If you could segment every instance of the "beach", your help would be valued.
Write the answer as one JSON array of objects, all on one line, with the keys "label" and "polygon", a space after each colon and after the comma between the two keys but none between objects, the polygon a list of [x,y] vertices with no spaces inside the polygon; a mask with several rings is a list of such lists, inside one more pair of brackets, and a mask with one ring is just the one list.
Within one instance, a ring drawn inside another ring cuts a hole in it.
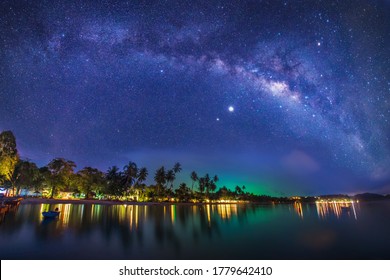
[{"label": "beach", "polygon": [[209,203],[199,202],[194,203],[192,202],[146,202],[124,201],[100,200],[75,199],[57,199],[35,198],[26,198],[21,201],[21,204],[76,204],[93,205],[91,204],[110,205],[143,205],[147,206],[156,205],[193,205],[216,204],[246,204],[250,202],[207,202]]}]

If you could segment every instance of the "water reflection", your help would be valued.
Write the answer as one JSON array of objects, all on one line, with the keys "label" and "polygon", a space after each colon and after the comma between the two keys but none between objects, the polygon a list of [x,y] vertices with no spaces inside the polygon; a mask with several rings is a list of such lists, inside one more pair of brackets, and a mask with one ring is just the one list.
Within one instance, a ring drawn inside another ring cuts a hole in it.
[{"label": "water reflection", "polygon": [[[98,229],[102,230],[107,238],[111,238],[112,234],[120,232],[121,235],[127,235],[137,231],[140,238],[144,234],[145,226],[149,228],[153,226],[155,238],[160,241],[166,241],[173,242],[174,236],[174,227],[181,226],[182,229],[190,228],[194,236],[206,233],[209,237],[219,233],[219,221],[229,222],[235,217],[245,216],[249,206],[241,206],[239,211],[236,204],[201,205],[185,206],[171,205],[159,206],[119,205],[105,206],[97,204],[90,205],[56,204],[42,204],[38,205],[23,205],[22,210],[16,217],[18,223],[37,221],[40,225],[46,227],[42,230],[39,226],[35,227],[37,236],[46,236],[47,231],[58,230],[56,235],[60,235],[62,231],[68,229],[82,235]],[[55,219],[44,219],[41,213],[55,208],[59,209],[60,213],[59,217]]]},{"label": "water reflection", "polygon": [[290,211],[293,209],[293,211],[297,216],[303,220],[305,216],[311,216],[311,212],[315,211],[317,218],[321,220],[325,220],[330,218],[334,218],[338,219],[343,218],[348,218],[352,219],[357,220],[358,206],[359,204],[353,201],[317,201],[315,204],[303,203],[296,201],[289,207]]},{"label": "water reflection", "polygon": [[296,213],[297,213],[299,217],[303,219],[303,214],[302,203],[300,202],[296,202],[298,201],[294,202],[294,209]]},{"label": "water reflection", "polygon": [[319,218],[324,219],[334,216],[338,218],[345,216],[351,217],[357,220],[357,213],[355,205],[356,203],[353,201],[317,201],[316,203],[316,207],[318,215]]},{"label": "water reflection", "polygon": [[[54,219],[61,228],[96,227],[100,226],[105,227],[111,224],[116,224],[127,227],[131,230],[138,230],[139,226],[147,222],[154,221],[156,227],[166,227],[178,224],[186,226],[190,223],[193,225],[207,225],[208,228],[216,225],[221,221],[229,222],[235,218],[241,222],[249,210],[256,211],[257,206],[253,205],[221,204],[194,205],[190,206],[173,205],[166,205],[162,206],[158,205],[149,206],[141,205],[114,205],[110,206],[97,204],[87,205],[81,204],[77,205],[69,204],[40,204],[38,205],[23,205],[24,211],[29,213],[29,219],[41,221],[45,221],[41,213],[58,208],[60,212],[58,219]],[[315,208],[318,218],[325,219],[333,216],[337,218],[344,216],[357,219],[357,208],[358,204],[352,201],[334,202],[315,202]],[[309,215],[313,208],[312,204],[303,204],[300,202],[295,202],[290,205],[297,216],[304,220],[304,215]],[[276,209],[277,205],[267,206],[268,209]]]},{"label": "water reflection", "polygon": [[[277,240],[278,244],[294,236],[285,237],[284,233],[299,228],[303,225],[316,225],[322,221],[337,220],[342,217],[356,220],[358,211],[356,203],[322,203],[310,204],[297,202],[289,205],[278,204],[270,205],[236,204],[178,205],[113,205],[53,204],[21,205],[18,211],[9,214],[0,226],[0,242],[17,240],[32,252],[36,258],[45,258],[43,247],[48,248],[56,252],[61,248],[58,258],[74,258],[75,254],[81,258],[101,259],[112,258],[160,258],[177,258],[181,257],[194,258],[204,256],[204,252],[210,251],[220,258],[227,258],[221,249],[226,250],[233,248],[240,250],[245,248],[236,247],[236,240],[251,239],[250,244],[257,244],[258,240]],[[60,212],[59,218],[46,220],[42,218],[42,212],[58,208]],[[13,252],[10,244],[0,255]],[[283,245],[294,247],[294,240]],[[276,248],[271,246],[269,253]],[[14,255],[18,258],[23,255]]]},{"label": "water reflection", "polygon": [[[237,204],[218,204],[217,207],[217,212],[223,220],[230,219],[232,216],[233,215],[237,216]],[[215,206],[214,204],[213,206]]]}]

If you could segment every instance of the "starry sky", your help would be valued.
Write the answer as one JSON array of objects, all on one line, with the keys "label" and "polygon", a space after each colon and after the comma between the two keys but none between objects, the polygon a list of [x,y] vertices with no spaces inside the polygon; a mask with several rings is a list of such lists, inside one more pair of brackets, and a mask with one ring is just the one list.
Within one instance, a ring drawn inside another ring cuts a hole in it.
[{"label": "starry sky", "polygon": [[161,1],[74,1],[43,1],[3,0],[0,4],[0,130],[12,130],[16,136],[20,155],[43,166],[56,156],[74,160],[80,168],[91,165],[105,171],[111,165],[123,166],[130,160],[148,168],[151,175],[161,165],[172,167],[177,160],[184,167],[177,180],[190,182],[189,175],[193,169],[201,175],[207,172],[220,176],[219,186],[245,185],[248,191],[273,195],[352,193],[367,191],[390,193],[390,1],[259,1]]}]

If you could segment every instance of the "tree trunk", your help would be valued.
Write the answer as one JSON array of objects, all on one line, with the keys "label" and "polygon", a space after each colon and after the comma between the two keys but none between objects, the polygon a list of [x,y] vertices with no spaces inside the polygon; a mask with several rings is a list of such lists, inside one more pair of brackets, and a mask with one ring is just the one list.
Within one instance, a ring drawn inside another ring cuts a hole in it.
[{"label": "tree trunk", "polygon": [[52,199],[54,197],[55,187],[56,186],[52,186],[52,189],[50,198]]}]

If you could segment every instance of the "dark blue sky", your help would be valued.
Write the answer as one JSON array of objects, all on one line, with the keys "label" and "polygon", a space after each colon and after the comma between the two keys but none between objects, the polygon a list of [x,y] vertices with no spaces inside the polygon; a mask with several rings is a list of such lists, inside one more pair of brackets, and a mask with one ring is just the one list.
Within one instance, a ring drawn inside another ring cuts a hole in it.
[{"label": "dark blue sky", "polygon": [[130,160],[148,168],[151,175],[161,164],[170,167],[178,160],[184,168],[178,180],[188,180],[191,170],[220,175],[220,186],[246,185],[249,191],[276,195],[291,194],[353,193],[364,191],[390,192],[390,128],[390,5],[389,1],[108,1],[9,1],[0,2],[0,130],[11,130],[16,134],[20,155],[43,165],[56,156],[76,161],[79,168],[89,165],[105,170],[112,165],[122,166]]}]

